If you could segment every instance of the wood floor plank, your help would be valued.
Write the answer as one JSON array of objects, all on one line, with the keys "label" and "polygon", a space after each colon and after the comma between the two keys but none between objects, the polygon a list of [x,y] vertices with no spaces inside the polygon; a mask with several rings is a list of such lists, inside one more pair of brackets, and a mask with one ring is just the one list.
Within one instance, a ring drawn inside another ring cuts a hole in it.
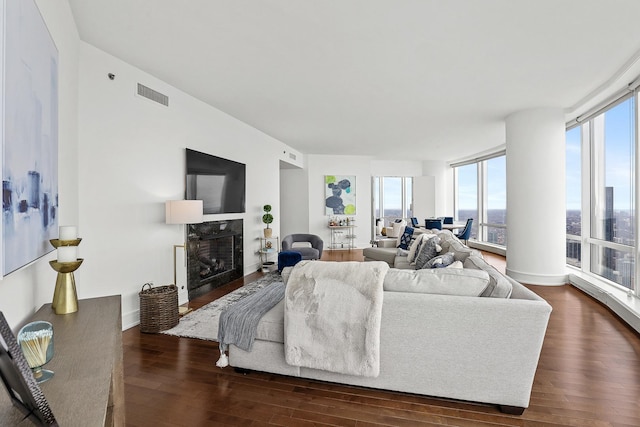
[{"label": "wood floor plank", "polygon": [[[266,373],[254,372],[247,375],[237,373],[231,368],[220,369],[214,365],[219,355],[217,343],[157,334],[142,334],[136,326],[123,333],[126,409],[127,426],[180,426],[314,426],[331,425],[365,427],[371,426],[500,426],[539,427],[571,426],[618,427],[640,426],[640,336],[602,305],[572,286],[528,286],[552,305],[553,309],[532,390],[530,407],[520,416],[501,414],[495,406],[327,383]],[[256,272],[190,302],[189,307],[196,309],[262,276]],[[362,261],[362,250],[324,251],[323,260],[340,261]],[[488,261],[503,272],[506,266],[505,258],[492,254],[484,254]]]}]

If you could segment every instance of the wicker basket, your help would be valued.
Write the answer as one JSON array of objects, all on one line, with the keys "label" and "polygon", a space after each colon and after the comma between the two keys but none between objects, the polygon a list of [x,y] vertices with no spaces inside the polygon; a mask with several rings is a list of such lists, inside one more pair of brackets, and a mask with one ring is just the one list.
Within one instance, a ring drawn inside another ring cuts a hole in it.
[{"label": "wicker basket", "polygon": [[[144,333],[155,333],[169,329],[177,325],[179,321],[178,300],[178,291],[175,285],[169,285],[153,287],[148,283],[144,285],[139,293],[140,305],[140,331]],[[148,290],[144,288],[148,286]]]}]

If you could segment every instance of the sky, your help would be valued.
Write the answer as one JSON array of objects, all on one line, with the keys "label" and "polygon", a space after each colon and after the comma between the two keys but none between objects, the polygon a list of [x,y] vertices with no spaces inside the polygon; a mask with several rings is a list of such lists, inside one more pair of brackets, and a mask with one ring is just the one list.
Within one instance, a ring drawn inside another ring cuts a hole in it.
[{"label": "sky", "polygon": [[[633,206],[634,188],[634,179],[633,162],[635,154],[634,149],[634,121],[635,111],[633,98],[630,98],[604,113],[604,158],[595,158],[599,162],[604,162],[605,173],[603,187],[614,187],[614,210],[628,210]],[[583,126],[578,126],[566,132],[566,181],[567,189],[566,194],[567,210],[578,210],[581,206],[581,169],[580,164],[581,146],[580,142]],[[596,130],[595,135],[602,134]]]},{"label": "sky", "polygon": [[[487,191],[487,209],[506,209],[506,156],[500,156],[486,161]],[[477,176],[478,166],[476,163],[458,168],[458,183],[457,206],[457,210],[477,210],[478,192],[478,180]]]}]

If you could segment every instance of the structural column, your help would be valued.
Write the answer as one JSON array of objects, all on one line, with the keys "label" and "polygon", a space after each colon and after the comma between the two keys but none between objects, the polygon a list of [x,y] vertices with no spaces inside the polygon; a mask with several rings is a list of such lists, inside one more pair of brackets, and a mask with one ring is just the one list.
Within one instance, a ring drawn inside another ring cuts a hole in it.
[{"label": "structural column", "polygon": [[508,116],[506,120],[507,182],[507,275],[525,284],[557,285],[566,283],[566,256],[565,252],[566,228],[565,171],[565,127],[563,110],[558,108],[540,108],[521,111]]}]

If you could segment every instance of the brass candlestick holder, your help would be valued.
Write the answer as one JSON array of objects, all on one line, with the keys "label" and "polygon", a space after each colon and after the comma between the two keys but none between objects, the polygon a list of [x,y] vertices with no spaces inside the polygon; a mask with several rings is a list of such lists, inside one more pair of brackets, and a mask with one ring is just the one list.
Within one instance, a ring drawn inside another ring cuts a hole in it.
[{"label": "brass candlestick holder", "polygon": [[[75,261],[67,262],[61,262],[54,260],[49,262],[52,268],[58,272],[55,287],[52,304],[52,308],[56,314],[67,314],[76,312],[78,309],[78,301],[74,275],[73,272],[79,268],[84,260],[79,258]],[[51,239],[50,242],[55,248],[62,246],[78,246],[82,239],[78,238],[79,239],[67,240]]]}]

